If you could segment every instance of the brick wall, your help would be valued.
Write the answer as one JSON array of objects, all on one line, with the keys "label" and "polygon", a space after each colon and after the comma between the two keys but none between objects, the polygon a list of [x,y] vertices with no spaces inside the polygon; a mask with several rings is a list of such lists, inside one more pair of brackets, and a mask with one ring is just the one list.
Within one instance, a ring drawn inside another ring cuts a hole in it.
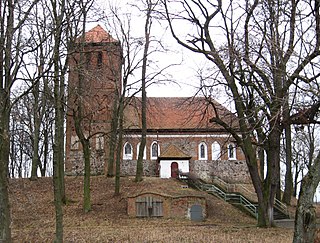
[{"label": "brick wall", "polygon": [[203,218],[207,218],[207,212],[206,199],[201,196],[180,196],[172,197],[172,196],[153,193],[145,193],[127,198],[127,212],[130,217],[136,217],[136,200],[140,198],[147,197],[154,197],[162,200],[163,210],[163,218],[179,218],[186,219],[184,218],[190,219],[190,210],[193,205],[200,205],[202,208]]}]

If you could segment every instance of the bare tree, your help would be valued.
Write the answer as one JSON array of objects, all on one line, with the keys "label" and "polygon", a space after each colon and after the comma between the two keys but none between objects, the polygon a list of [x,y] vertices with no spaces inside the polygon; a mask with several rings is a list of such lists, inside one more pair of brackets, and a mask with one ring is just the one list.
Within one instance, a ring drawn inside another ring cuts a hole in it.
[{"label": "bare tree", "polygon": [[308,242],[313,242],[315,234],[316,226],[316,214],[313,201],[315,193],[320,181],[320,176],[319,172],[320,168],[320,153],[316,146],[315,132],[318,131],[314,126],[308,126],[299,132],[300,136],[304,137],[303,141],[307,151],[307,155],[306,157],[308,161],[307,168],[308,170],[305,176],[303,177],[300,188],[299,197],[296,209],[295,223],[294,240],[293,242],[297,243]]},{"label": "bare tree", "polygon": [[[204,55],[219,72],[215,79],[226,85],[228,93],[232,96],[239,123],[240,135],[232,127],[217,116],[211,120],[221,125],[230,132],[245,155],[250,175],[258,198],[259,210],[258,225],[263,226],[273,226],[273,206],[276,193],[279,189],[280,167],[280,138],[284,127],[295,122],[291,115],[289,120],[284,120],[283,112],[292,87],[300,82],[316,82],[317,74],[308,71],[308,67],[318,69],[312,62],[318,60],[320,39],[319,30],[320,19],[318,2],[292,1],[277,2],[269,1],[244,1],[240,3],[232,1],[163,1],[166,9],[166,16],[173,36],[179,44],[192,51]],[[256,146],[263,149],[266,154],[266,178],[259,173],[259,162],[256,156]],[[181,21],[190,27],[189,31],[184,35],[174,24]],[[306,19],[299,18],[304,14],[309,17],[308,25]],[[294,99],[290,99],[290,107],[293,107]],[[307,120],[311,123],[313,118],[309,116]]]},{"label": "bare tree", "polygon": [[24,23],[29,16],[30,12],[37,3],[37,0],[28,2],[29,3],[23,5],[19,2],[8,0],[5,4],[1,1],[0,8],[0,70],[1,74],[0,81],[0,212],[0,240],[6,242],[11,242],[11,219],[9,206],[8,189],[7,181],[8,171],[8,165],[10,150],[10,140],[9,131],[10,111],[13,103],[10,99],[11,91],[13,85],[17,79],[17,74],[21,66],[21,61],[24,54],[27,50],[23,48],[21,33]]},{"label": "bare tree", "polygon": [[[285,163],[286,167],[285,180],[285,186],[282,201],[288,205],[292,204],[291,203],[291,199],[293,194],[293,185],[292,164],[292,135],[291,126],[290,124],[285,127],[284,131],[285,141]],[[284,115],[285,120],[289,120],[290,116],[289,101],[287,101],[287,102],[284,106],[285,110]]]},{"label": "bare tree", "polygon": [[160,1],[156,1],[148,0],[145,2],[146,8],[146,12],[144,32],[144,40],[145,38],[143,56],[142,60],[142,64],[141,83],[142,81],[141,90],[142,94],[141,105],[142,105],[141,112],[142,129],[141,136],[141,140],[140,144],[136,170],[136,174],[135,181],[137,182],[142,181],[143,171],[143,162],[144,152],[146,144],[147,126],[147,116],[146,118],[147,110],[147,96],[146,92],[147,64],[149,52],[150,40],[152,21],[152,15],[159,2]]},{"label": "bare tree", "polygon": [[[129,80],[130,75],[140,66],[140,60],[137,61],[137,55],[140,50],[140,46],[137,40],[132,37],[131,28],[131,18],[128,14],[124,20],[123,20],[118,8],[111,6],[110,7],[109,7],[112,18],[106,18],[108,27],[113,25],[116,39],[118,39],[120,44],[122,65],[116,68],[120,70],[111,70],[117,78],[116,80],[114,94],[112,104],[112,114],[110,131],[107,172],[107,176],[111,177],[115,175],[115,195],[119,195],[120,191],[120,167],[123,136],[124,109],[128,102],[128,98],[125,97],[128,92],[128,89],[130,89]],[[120,78],[119,72],[122,68],[122,74]]]}]

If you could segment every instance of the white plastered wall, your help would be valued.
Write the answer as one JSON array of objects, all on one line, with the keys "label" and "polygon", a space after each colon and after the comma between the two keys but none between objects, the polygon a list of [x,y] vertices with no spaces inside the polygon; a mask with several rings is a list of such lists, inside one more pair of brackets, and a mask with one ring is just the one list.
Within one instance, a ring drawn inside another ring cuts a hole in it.
[{"label": "white plastered wall", "polygon": [[190,172],[189,171],[189,160],[161,160],[160,163],[160,178],[170,178],[171,176],[171,164],[174,162],[178,163],[178,168],[181,172],[186,173]]}]

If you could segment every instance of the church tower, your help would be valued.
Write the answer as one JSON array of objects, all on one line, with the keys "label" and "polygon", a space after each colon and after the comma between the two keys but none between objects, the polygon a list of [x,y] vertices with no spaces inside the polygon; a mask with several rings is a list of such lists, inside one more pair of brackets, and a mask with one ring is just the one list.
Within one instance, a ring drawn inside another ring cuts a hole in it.
[{"label": "church tower", "polygon": [[85,33],[84,37],[78,39],[69,53],[69,69],[67,107],[66,128],[66,154],[65,169],[67,175],[78,174],[83,174],[84,165],[82,148],[75,130],[74,119],[77,116],[81,121],[81,128],[86,138],[90,137],[91,155],[91,174],[102,174],[108,153],[107,149],[112,113],[113,102],[116,94],[121,91],[121,67],[122,53],[120,43],[110,35],[99,25]]}]

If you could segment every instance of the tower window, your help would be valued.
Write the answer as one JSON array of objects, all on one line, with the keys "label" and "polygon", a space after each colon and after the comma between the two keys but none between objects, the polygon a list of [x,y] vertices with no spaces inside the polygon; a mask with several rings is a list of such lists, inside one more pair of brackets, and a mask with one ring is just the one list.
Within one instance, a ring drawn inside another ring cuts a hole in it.
[{"label": "tower window", "polygon": [[103,55],[101,51],[99,51],[97,55],[97,64],[98,68],[102,67],[103,59]]},{"label": "tower window", "polygon": [[91,53],[90,52],[86,52],[85,55],[85,63],[86,69],[89,69],[91,61]]},{"label": "tower window", "polygon": [[232,143],[228,145],[228,156],[229,160],[235,160],[236,158],[236,146]]}]

